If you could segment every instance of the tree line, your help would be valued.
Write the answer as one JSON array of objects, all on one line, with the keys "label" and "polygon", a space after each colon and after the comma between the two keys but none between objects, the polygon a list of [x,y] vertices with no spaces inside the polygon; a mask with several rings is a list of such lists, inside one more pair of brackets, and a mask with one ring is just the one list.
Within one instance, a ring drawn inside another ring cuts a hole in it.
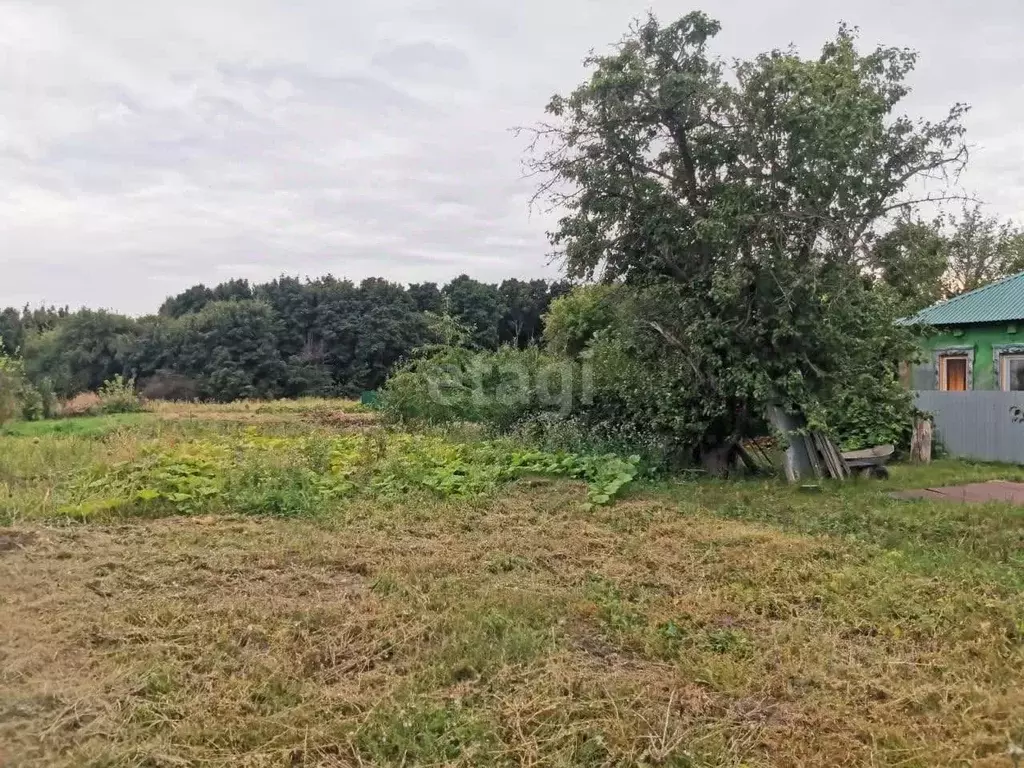
[{"label": "tree line", "polygon": [[309,395],[351,395],[380,386],[396,363],[438,339],[438,317],[448,314],[471,331],[466,344],[483,351],[505,345],[526,347],[543,332],[543,318],[552,300],[568,292],[568,283],[511,279],[493,285],[462,275],[442,286],[429,282],[406,286],[375,277],[357,283],[328,275],[317,279],[280,278],[256,286],[238,278],[213,287],[197,285],[167,299],[156,314],[137,318],[102,310],[44,307],[0,310],[0,352],[21,355],[30,380],[46,383],[60,398],[95,389],[116,375],[135,378],[144,395],[152,397],[227,401],[240,398],[270,398]]}]

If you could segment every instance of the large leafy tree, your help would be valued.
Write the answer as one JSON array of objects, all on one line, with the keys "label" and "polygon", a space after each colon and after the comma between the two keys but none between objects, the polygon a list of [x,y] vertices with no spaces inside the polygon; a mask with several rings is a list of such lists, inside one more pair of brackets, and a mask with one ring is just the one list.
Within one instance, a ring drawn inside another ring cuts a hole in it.
[{"label": "large leafy tree", "polygon": [[426,318],[402,286],[380,278],[369,278],[360,284],[357,312],[359,333],[355,334],[355,343],[352,349],[352,369],[349,376],[349,389],[354,393],[361,389],[374,389],[382,385],[393,366],[427,341],[428,333]]},{"label": "large leafy tree", "polygon": [[[664,27],[653,16],[635,26],[612,55],[589,57],[590,78],[568,96],[556,96],[549,104],[550,121],[536,129],[535,169],[548,177],[542,188],[565,212],[552,236],[572,277],[630,282],[641,297],[634,312],[636,333],[629,340],[658,371],[669,405],[645,416],[643,423],[669,431],[684,431],[708,470],[723,472],[741,439],[769,403],[816,412],[843,383],[875,381],[881,399],[891,397],[894,380],[887,362],[910,351],[909,340],[887,320],[894,310],[872,294],[859,262],[869,236],[885,218],[913,204],[908,190],[916,180],[956,171],[965,158],[959,104],[938,122],[919,121],[897,113],[916,57],[911,51],[886,47],[862,54],[852,31],[844,26],[813,60],[779,49],[729,66],[708,50],[720,24],[698,11]],[[648,390],[645,403],[660,395]],[[677,373],[665,382],[666,369]]]},{"label": "large leafy tree", "polygon": [[441,291],[435,282],[425,282],[423,283],[411,284],[408,289],[408,294],[413,300],[418,310],[423,312],[440,313],[442,310],[442,303],[443,301]]},{"label": "large leafy tree", "polygon": [[871,275],[893,292],[899,305],[908,315],[943,299],[955,296],[1024,270],[1024,233],[1015,224],[984,213],[980,204],[964,208],[960,215],[940,216],[928,221],[904,212],[897,218],[892,227],[871,244],[867,254],[866,264]]},{"label": "large leafy tree", "polygon": [[255,297],[269,304],[276,312],[278,323],[277,336],[279,349],[284,359],[311,359],[317,356],[312,353],[310,334],[315,322],[315,293],[295,277],[282,277],[258,286],[253,291]]}]

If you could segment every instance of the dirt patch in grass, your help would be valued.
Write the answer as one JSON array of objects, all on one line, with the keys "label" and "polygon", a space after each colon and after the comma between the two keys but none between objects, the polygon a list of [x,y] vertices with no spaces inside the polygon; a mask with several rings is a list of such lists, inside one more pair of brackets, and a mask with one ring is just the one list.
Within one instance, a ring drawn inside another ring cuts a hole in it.
[{"label": "dirt patch in grass", "polygon": [[1018,505],[1024,505],[1024,482],[989,481],[987,482],[948,487],[934,487],[896,492],[892,493],[893,498],[905,500],[920,500],[943,501],[963,504],[968,503],[1003,502]]},{"label": "dirt patch in grass", "polygon": [[350,426],[371,424],[377,421],[377,414],[362,409],[357,401],[325,398],[303,398],[296,400],[266,401],[241,401],[230,403],[198,403],[154,401],[147,404],[147,409],[164,419],[172,421],[233,422],[256,425],[269,425],[303,421],[317,424]]},{"label": "dirt patch in grass", "polygon": [[25,548],[35,542],[38,537],[34,532],[15,529],[4,529],[0,528],[0,555]]},{"label": "dirt patch in grass", "polygon": [[311,425],[349,430],[355,428],[369,427],[379,423],[378,414],[370,412],[312,411],[296,414],[234,410],[220,411],[215,408],[205,406],[192,409],[184,408],[177,410],[160,410],[157,415],[164,421],[233,424],[256,426],[291,425],[301,422]]},{"label": "dirt patch in grass", "polygon": [[1020,594],[951,567],[940,573],[886,550],[836,537],[799,535],[756,524],[681,511],[677,504],[647,499],[588,514],[579,509],[580,489],[559,483],[538,490],[525,484],[509,496],[487,504],[447,503],[368,507],[341,519],[313,522],[220,517],[160,520],[123,525],[11,530],[32,546],[11,548],[0,560],[0,753],[16,766],[545,765],[607,766],[1006,765],[1006,743],[1024,723],[1021,681],[1024,608]]}]

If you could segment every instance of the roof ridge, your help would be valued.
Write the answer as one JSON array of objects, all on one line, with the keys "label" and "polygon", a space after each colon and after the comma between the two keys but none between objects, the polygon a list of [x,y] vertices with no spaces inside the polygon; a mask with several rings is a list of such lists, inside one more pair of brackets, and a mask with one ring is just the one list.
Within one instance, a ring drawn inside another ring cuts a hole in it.
[{"label": "roof ridge", "polygon": [[971,297],[1003,284],[1010,281],[1024,276],[1024,270],[998,279],[992,282],[971,290],[965,293],[959,294],[950,298],[936,303],[922,310],[921,312],[942,306],[946,306],[957,301]]},{"label": "roof ridge", "polygon": [[928,322],[926,318],[932,312],[947,308],[952,304],[962,303],[960,299],[969,299],[974,298],[988,290],[1024,277],[1024,271],[1020,271],[979,287],[967,292],[936,302],[905,317],[901,317],[899,322],[912,325],[916,322]]}]

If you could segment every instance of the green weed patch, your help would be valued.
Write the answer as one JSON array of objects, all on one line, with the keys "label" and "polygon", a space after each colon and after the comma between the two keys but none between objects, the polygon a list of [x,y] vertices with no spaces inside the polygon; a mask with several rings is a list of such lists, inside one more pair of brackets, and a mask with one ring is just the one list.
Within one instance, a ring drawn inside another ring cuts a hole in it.
[{"label": "green weed patch", "polygon": [[58,419],[38,421],[18,421],[0,427],[0,436],[25,437],[64,436],[101,437],[123,427],[135,426],[153,418],[149,415],[138,413],[124,413],[112,415]]},{"label": "green weed patch", "polygon": [[211,513],[227,511],[288,517],[312,514],[334,501],[348,497],[399,498],[411,493],[428,493],[444,498],[470,498],[486,495],[507,482],[527,475],[576,478],[588,484],[587,506],[608,504],[639,474],[639,457],[597,456],[527,451],[502,443],[456,443],[440,437],[380,431],[338,436],[281,437],[261,435],[250,429],[241,440],[197,439],[170,446],[165,443],[145,444],[137,457],[90,471],[74,487],[74,501],[65,512],[82,518],[103,511],[184,514]]}]

